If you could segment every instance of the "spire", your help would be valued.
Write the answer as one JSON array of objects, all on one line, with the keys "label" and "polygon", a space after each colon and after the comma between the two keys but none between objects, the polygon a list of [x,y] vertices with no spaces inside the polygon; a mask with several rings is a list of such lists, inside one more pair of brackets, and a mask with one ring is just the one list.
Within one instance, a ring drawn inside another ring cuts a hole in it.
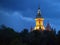
[{"label": "spire", "polygon": [[51,28],[51,27],[49,23],[47,23],[46,30],[49,30],[50,32]]},{"label": "spire", "polygon": [[34,30],[33,29],[31,25],[30,32]]},{"label": "spire", "polygon": [[40,5],[39,5],[37,14],[36,18],[42,18],[40,9]]}]

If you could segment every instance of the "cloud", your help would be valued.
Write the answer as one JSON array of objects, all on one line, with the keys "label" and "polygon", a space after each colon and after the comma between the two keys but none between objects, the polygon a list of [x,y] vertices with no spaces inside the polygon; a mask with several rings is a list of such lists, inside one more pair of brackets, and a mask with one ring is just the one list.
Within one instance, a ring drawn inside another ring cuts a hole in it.
[{"label": "cloud", "polygon": [[0,11],[0,15],[1,13],[4,17],[4,15],[7,16],[11,16],[12,18],[12,16],[21,18],[22,20],[29,21],[34,21],[34,19],[29,17],[24,17],[21,12],[17,12],[17,11],[10,13],[12,12]]},{"label": "cloud", "polygon": [[33,18],[29,17],[27,17],[23,16],[22,12],[15,11],[13,12],[14,11],[8,12],[3,10],[1,11],[0,12],[0,24],[5,24],[7,26],[12,28],[16,31],[20,31],[25,28],[31,29],[30,28],[30,26],[35,23]]},{"label": "cloud", "polygon": [[17,16],[21,18],[21,19],[29,22],[30,21],[34,21],[34,19],[29,17],[25,17],[21,14],[23,13],[17,12],[13,12],[12,16]]}]

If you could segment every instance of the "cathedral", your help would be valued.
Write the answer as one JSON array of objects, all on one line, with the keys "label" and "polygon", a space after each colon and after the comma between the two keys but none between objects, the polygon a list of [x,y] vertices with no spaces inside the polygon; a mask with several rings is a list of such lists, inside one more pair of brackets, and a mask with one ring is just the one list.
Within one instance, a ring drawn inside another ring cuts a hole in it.
[{"label": "cathedral", "polygon": [[40,31],[40,30],[44,31],[45,30],[50,31],[51,29],[51,27],[49,23],[48,22],[45,28],[44,23],[44,19],[41,14],[40,8],[39,6],[37,13],[35,20],[36,23],[34,29],[32,27],[31,30],[36,30]]}]

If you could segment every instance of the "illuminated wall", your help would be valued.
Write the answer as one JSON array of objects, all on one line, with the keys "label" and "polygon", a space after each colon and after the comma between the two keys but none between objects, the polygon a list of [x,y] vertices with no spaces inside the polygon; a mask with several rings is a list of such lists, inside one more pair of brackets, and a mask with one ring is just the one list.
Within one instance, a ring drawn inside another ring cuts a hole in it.
[{"label": "illuminated wall", "polygon": [[39,29],[44,30],[45,30],[45,28],[43,24],[43,20],[45,19],[42,18],[36,18],[35,21],[36,21],[36,25],[34,29],[35,30],[41,30]]}]

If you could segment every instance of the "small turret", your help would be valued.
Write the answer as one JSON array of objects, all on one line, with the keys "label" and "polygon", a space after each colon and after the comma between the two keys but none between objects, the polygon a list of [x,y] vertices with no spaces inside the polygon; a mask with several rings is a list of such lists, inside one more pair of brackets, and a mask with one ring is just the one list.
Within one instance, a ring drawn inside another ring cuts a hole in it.
[{"label": "small turret", "polygon": [[49,23],[47,23],[46,28],[47,31],[51,31],[51,27]]},{"label": "small turret", "polygon": [[30,32],[34,30],[33,29],[31,25]]}]

